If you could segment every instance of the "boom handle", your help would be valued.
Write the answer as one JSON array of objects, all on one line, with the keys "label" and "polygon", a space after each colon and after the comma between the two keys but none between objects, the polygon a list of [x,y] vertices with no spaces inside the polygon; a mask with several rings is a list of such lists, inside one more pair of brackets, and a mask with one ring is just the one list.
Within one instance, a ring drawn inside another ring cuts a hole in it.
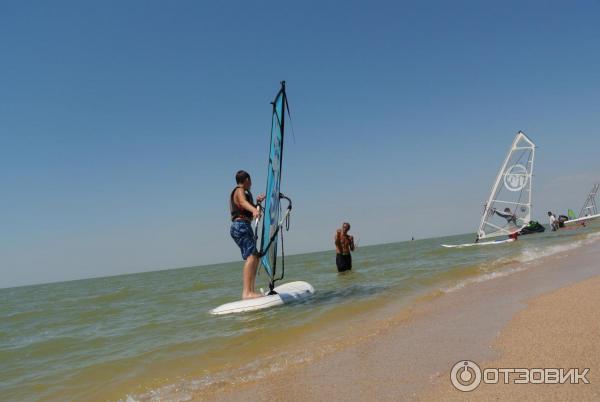
[{"label": "boom handle", "polygon": [[279,196],[280,199],[284,199],[288,202],[288,206],[287,209],[290,210],[292,209],[292,200],[288,197],[286,196],[282,193],[280,193]]}]

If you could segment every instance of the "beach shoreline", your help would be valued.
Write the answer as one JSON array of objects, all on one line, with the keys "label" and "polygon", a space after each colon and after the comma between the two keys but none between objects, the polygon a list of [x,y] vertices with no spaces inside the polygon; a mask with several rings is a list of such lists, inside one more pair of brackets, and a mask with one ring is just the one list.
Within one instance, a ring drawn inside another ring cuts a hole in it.
[{"label": "beach shoreline", "polygon": [[[360,329],[360,339],[334,351],[297,364],[292,364],[282,370],[249,381],[202,390],[192,396],[194,400],[260,400],[267,399],[284,400],[317,399],[340,400],[410,400],[478,398],[476,392],[469,394],[450,389],[449,373],[454,363],[467,359],[487,365],[491,362],[509,363],[501,358],[514,349],[510,340],[504,340],[504,336],[514,339],[516,335],[504,335],[523,332],[523,320],[519,321],[520,314],[526,314],[546,297],[562,297],[561,292],[580,282],[585,290],[583,298],[588,298],[595,285],[586,285],[586,280],[600,282],[594,278],[600,275],[600,243],[597,239],[586,245],[541,258],[533,264],[525,263],[506,268],[506,275],[500,275],[490,280],[469,282],[443,293],[430,294],[394,312],[394,305],[379,314],[377,322],[370,332],[364,328]],[[505,386],[509,398],[519,399],[522,388]],[[563,367],[560,361],[553,361],[554,366]],[[594,395],[593,386],[584,391]],[[539,326],[537,331],[543,331],[545,327]],[[589,319],[582,319],[583,326]],[[565,325],[556,321],[555,326]],[[517,330],[510,329],[516,324]],[[352,331],[347,336],[352,339]]]},{"label": "beach shoreline", "polygon": [[[457,391],[450,381],[440,381],[429,391],[419,396],[419,400],[562,400],[598,400],[600,395],[600,311],[597,307],[600,302],[600,274],[591,278],[547,293],[529,300],[526,308],[516,314],[495,340],[493,346],[499,353],[500,358],[478,364],[480,371],[500,369],[518,369],[520,373],[506,371],[498,376],[498,381],[494,383],[496,374],[493,370],[474,390],[465,392]],[[566,381],[544,374],[541,370],[566,373],[574,369],[579,375],[563,375]],[[525,378],[529,378],[530,383],[518,383]],[[544,377],[549,383],[544,384]],[[523,369],[529,370],[526,374]]]}]

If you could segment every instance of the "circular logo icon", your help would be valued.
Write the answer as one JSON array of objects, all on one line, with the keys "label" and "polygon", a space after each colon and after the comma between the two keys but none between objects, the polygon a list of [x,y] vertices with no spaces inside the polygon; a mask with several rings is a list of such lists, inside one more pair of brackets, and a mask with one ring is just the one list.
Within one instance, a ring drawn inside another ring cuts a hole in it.
[{"label": "circular logo icon", "polygon": [[475,362],[467,360],[456,362],[450,373],[450,380],[455,388],[463,392],[468,392],[472,391],[478,387],[482,379],[482,375],[480,367]]},{"label": "circular logo icon", "polygon": [[506,188],[510,191],[514,192],[522,190],[525,186],[527,182],[527,170],[524,165],[519,164],[515,164],[509,168],[505,174],[504,179],[504,184]]}]

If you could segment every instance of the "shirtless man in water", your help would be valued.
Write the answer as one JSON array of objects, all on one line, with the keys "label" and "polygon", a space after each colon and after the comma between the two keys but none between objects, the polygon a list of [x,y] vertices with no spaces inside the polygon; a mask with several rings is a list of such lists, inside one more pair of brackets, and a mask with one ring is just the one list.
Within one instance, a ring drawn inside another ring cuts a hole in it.
[{"label": "shirtless man in water", "polygon": [[336,248],[336,264],[339,273],[344,271],[351,270],[352,266],[352,260],[350,252],[355,250],[354,237],[347,232],[350,230],[350,224],[346,222],[342,224],[342,228],[337,230],[335,236],[334,241]]}]

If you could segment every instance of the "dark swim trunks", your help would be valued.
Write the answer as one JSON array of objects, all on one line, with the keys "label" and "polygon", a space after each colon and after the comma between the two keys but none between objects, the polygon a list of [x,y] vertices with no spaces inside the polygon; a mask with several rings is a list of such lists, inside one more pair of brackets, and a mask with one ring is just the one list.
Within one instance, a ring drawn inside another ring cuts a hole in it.
[{"label": "dark swim trunks", "polygon": [[243,260],[246,260],[251,254],[257,255],[256,244],[253,231],[250,222],[243,220],[233,221],[230,230],[230,234],[233,239],[240,249]]},{"label": "dark swim trunks", "polygon": [[351,270],[352,266],[352,259],[351,254],[336,254],[336,263],[338,271],[339,272],[348,271],[346,270]]}]

